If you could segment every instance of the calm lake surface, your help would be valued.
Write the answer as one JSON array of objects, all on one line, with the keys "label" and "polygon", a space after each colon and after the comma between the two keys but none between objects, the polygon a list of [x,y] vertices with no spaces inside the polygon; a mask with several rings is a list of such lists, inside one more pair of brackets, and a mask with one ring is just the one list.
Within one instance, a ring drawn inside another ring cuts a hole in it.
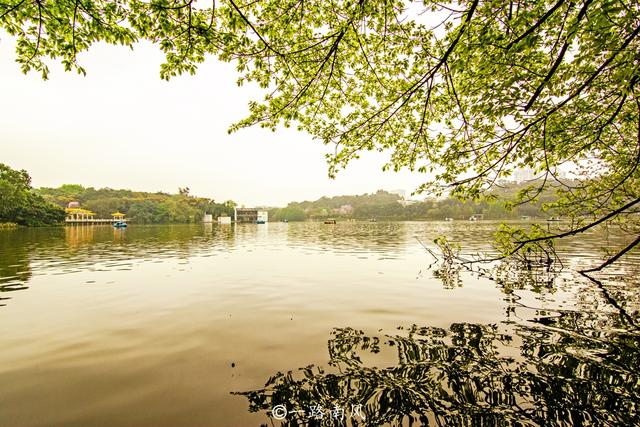
[{"label": "calm lake surface", "polygon": [[601,248],[625,242],[614,233],[603,230],[576,238],[560,247],[567,269],[559,275],[511,272],[496,279],[463,271],[458,275],[442,275],[419,241],[434,249],[433,239],[440,234],[460,242],[465,251],[489,250],[496,222],[390,222],[342,224],[302,223],[224,226],[132,226],[122,231],[106,226],[0,230],[0,426],[258,426],[262,424],[367,425],[640,425],[640,284],[637,251],[595,283],[568,271],[570,267],[594,265],[602,258]]}]

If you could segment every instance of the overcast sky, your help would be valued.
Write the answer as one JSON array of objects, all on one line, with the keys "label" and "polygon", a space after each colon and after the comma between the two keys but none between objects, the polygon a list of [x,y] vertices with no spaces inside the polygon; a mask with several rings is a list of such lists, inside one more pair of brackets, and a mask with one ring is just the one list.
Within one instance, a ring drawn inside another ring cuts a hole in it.
[{"label": "overcast sky", "polygon": [[51,63],[49,81],[43,81],[37,73],[22,74],[15,60],[14,40],[0,32],[0,162],[30,172],[35,187],[77,183],[86,186],[120,188],[145,191],[177,192],[178,187],[188,186],[193,194],[221,201],[231,199],[246,206],[257,205],[282,206],[291,201],[311,200],[326,195],[370,193],[379,189],[412,191],[426,177],[406,171],[398,173],[380,171],[387,156],[377,153],[365,153],[334,180],[328,179],[324,153],[330,149],[306,134],[290,129],[273,132],[257,127],[227,135],[228,126],[247,115],[247,101],[260,98],[260,92],[253,87],[236,87],[237,75],[232,65],[221,63],[212,58],[202,64],[196,76],[181,76],[166,82],[159,79],[159,67],[164,57],[155,46],[143,43],[136,45],[133,51],[123,47],[100,44],[80,56],[80,62],[87,70],[87,77],[65,72],[59,64]]}]

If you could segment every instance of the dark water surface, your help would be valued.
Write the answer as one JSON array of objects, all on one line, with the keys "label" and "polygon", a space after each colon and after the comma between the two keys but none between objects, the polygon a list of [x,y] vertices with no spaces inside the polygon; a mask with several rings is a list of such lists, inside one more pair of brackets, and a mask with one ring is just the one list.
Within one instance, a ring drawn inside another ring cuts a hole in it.
[{"label": "dark water surface", "polygon": [[[429,266],[433,260],[417,240],[429,244],[440,233],[460,242],[466,251],[489,249],[496,223],[324,223],[306,223],[224,226],[133,226],[119,231],[106,226],[0,230],[0,426],[256,426],[280,422],[269,418],[272,409],[290,425],[567,425],[640,425],[640,283],[637,252],[595,283],[568,271],[557,275],[514,273],[496,280],[464,272],[443,281]],[[594,264],[602,258],[601,248],[625,242],[614,233],[601,231],[566,242],[561,248],[568,268]]]}]

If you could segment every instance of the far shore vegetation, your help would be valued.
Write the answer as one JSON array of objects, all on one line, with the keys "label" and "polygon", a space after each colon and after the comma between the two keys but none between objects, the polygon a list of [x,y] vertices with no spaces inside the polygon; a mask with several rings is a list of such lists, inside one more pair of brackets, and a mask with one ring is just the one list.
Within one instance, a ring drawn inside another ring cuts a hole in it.
[{"label": "far shore vegetation", "polygon": [[539,203],[510,207],[507,202],[526,186],[525,184],[507,183],[498,190],[494,190],[489,196],[477,201],[459,199],[450,197],[444,198],[427,198],[423,200],[406,200],[398,194],[382,190],[369,194],[348,196],[324,197],[314,201],[293,202],[284,208],[274,208],[269,210],[269,220],[299,221],[329,218],[364,220],[443,220],[447,219],[458,220],[467,220],[474,216],[480,216],[484,219],[495,220],[512,220],[526,218],[546,218],[553,215],[550,211],[545,211],[546,205],[554,200],[554,194],[549,190],[539,197]]},{"label": "far shore vegetation", "polygon": [[[215,218],[222,216],[232,216],[236,203],[231,200],[219,203],[211,199],[191,195],[188,187],[180,188],[176,194],[146,192],[106,188],[97,189],[76,184],[66,184],[56,188],[31,188],[31,178],[25,170],[18,171],[0,163],[0,228],[14,228],[18,226],[37,226],[61,224],[64,220],[64,208],[74,201],[83,208],[95,212],[97,218],[110,218],[113,212],[122,212],[132,223],[143,224],[201,223],[205,214],[210,214]],[[553,194],[549,192],[541,196],[539,204],[529,204],[510,208],[504,203],[524,188],[524,184],[510,183],[493,192],[490,197],[477,201],[463,201],[452,198],[406,200],[399,194],[382,190],[370,194],[323,197],[314,201],[292,202],[283,208],[269,207],[269,220],[274,221],[295,221],[322,220],[330,217],[345,220],[466,220],[473,216],[481,215],[483,219],[508,220],[527,218],[546,218],[551,214],[543,209],[546,203],[553,202]]]},{"label": "far shore vegetation", "polygon": [[25,170],[15,170],[4,164],[0,163],[0,228],[14,228],[15,224],[26,226],[37,226],[50,225],[62,222],[65,217],[65,211],[61,206],[51,203],[35,192],[31,185],[31,178]]},{"label": "far shore vegetation", "polygon": [[110,218],[113,212],[123,212],[130,221],[140,224],[197,223],[202,222],[205,213],[211,214],[215,217],[232,215],[235,203],[230,200],[220,203],[208,198],[192,196],[188,187],[179,188],[178,194],[170,194],[162,192],[145,192],[120,189],[84,187],[78,184],[66,184],[56,188],[40,188],[35,191],[46,200],[59,206],[67,206],[71,202],[78,202],[82,208],[95,212],[97,218]]}]

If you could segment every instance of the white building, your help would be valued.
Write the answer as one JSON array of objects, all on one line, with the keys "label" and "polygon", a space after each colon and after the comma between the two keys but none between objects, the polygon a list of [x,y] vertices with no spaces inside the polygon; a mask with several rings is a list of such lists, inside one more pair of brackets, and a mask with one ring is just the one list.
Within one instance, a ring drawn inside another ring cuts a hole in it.
[{"label": "white building", "polygon": [[398,203],[404,207],[412,205],[419,202],[419,200],[408,200],[400,199],[402,200],[397,200]]},{"label": "white building", "polygon": [[260,223],[263,222],[265,223],[268,222],[268,212],[266,211],[258,211],[257,214],[257,218],[256,222]]}]

